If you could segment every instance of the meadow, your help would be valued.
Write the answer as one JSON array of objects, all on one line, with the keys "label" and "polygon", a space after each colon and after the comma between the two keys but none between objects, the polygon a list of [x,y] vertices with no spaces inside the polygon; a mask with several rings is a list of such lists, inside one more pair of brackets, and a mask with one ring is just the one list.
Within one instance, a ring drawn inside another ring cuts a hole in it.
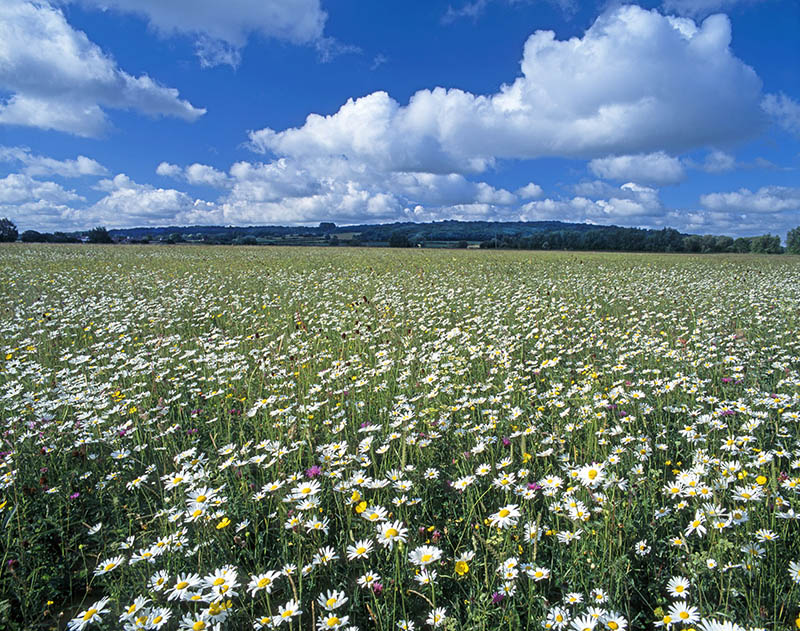
[{"label": "meadow", "polygon": [[800,605],[800,257],[652,255],[534,252],[192,247],[11,245],[0,248],[0,625],[10,629],[310,629],[401,629],[740,630],[794,628]]}]

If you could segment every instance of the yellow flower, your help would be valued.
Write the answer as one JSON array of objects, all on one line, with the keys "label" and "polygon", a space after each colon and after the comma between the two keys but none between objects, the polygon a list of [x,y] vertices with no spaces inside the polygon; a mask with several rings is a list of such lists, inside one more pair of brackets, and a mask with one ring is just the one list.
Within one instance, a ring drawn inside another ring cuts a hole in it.
[{"label": "yellow flower", "polygon": [[459,576],[463,576],[469,572],[469,564],[465,561],[461,560],[456,562],[455,567],[456,572]]},{"label": "yellow flower", "polygon": [[363,501],[356,505],[355,509],[356,513],[360,514],[364,512],[365,509],[366,511],[367,505],[367,501]]},{"label": "yellow flower", "polygon": [[767,480],[766,476],[760,475],[756,478],[757,485],[758,484],[762,486],[766,484]]},{"label": "yellow flower", "polygon": [[220,530],[228,526],[231,522],[229,518],[225,517],[216,525],[216,530]]}]

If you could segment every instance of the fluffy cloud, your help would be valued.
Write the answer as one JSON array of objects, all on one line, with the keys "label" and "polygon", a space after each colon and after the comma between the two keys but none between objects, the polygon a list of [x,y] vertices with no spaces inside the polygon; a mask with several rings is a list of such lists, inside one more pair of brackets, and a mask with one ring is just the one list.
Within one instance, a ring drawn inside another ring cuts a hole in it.
[{"label": "fluffy cloud", "polygon": [[532,182],[518,189],[515,193],[522,199],[535,199],[543,195],[543,189],[538,185]]},{"label": "fluffy cloud", "polygon": [[85,199],[73,191],[65,189],[59,184],[52,182],[44,182],[36,180],[25,174],[14,173],[0,179],[0,204],[14,204],[41,201],[52,203],[62,203]]},{"label": "fluffy cloud", "polygon": [[592,200],[587,197],[579,196],[566,200],[545,199],[526,203],[520,209],[520,218],[527,221],[554,220],[608,224],[639,225],[658,225],[660,217],[665,213],[656,189],[632,183],[627,183],[614,190],[612,195],[607,199]]},{"label": "fluffy cloud", "polygon": [[179,98],[177,89],[162,86],[146,75],[135,77],[124,71],[82,32],[74,30],[67,22],[61,11],[46,4],[26,2],[22,0],[6,0],[0,4],[0,89],[12,95],[6,99],[0,98],[0,123],[30,126],[67,132],[82,136],[100,136],[110,125],[102,108],[133,109],[151,116],[174,116],[191,122],[206,112]]},{"label": "fluffy cloud", "polygon": [[703,170],[710,173],[719,173],[729,171],[735,168],[736,164],[736,160],[731,154],[718,150],[714,150],[707,155],[704,162],[700,167]]},{"label": "fluffy cloud", "polygon": [[201,185],[216,188],[225,188],[230,184],[230,180],[226,174],[211,166],[198,163],[191,164],[184,169],[176,165],[165,162],[161,162],[156,169],[156,174],[177,179],[181,179],[193,185]]},{"label": "fluffy cloud", "polygon": [[754,192],[748,189],[744,188],[734,192],[714,193],[700,196],[701,205],[710,210],[721,212],[756,213],[778,213],[788,211],[800,211],[800,188],[777,186],[768,186],[761,188]]},{"label": "fluffy cloud", "polygon": [[622,6],[601,15],[582,37],[558,41],[552,31],[536,31],[526,42],[521,63],[522,75],[496,93],[484,96],[453,89],[422,90],[413,95],[407,105],[401,105],[383,91],[347,101],[333,116],[309,115],[303,126],[279,131],[267,128],[250,133],[251,145],[255,150],[300,158],[343,155],[352,160],[376,164],[386,171],[479,172],[492,165],[496,158],[533,158],[545,156],[594,157],[663,151],[676,153],[705,145],[738,140],[755,134],[763,123],[761,83],[755,72],[732,54],[730,24],[726,16],[712,15],[699,26],[689,19],[666,16],[634,6]]},{"label": "fluffy cloud", "polygon": [[800,137],[800,103],[782,93],[777,95],[773,94],[769,94],[765,96],[762,102],[762,107],[764,111],[774,118],[780,125],[795,136]]},{"label": "fluffy cloud", "polygon": [[35,155],[31,153],[29,149],[24,147],[8,147],[0,146],[0,162],[15,162],[24,165],[22,172],[31,176],[58,176],[68,178],[75,178],[85,176],[99,176],[107,174],[107,169],[96,161],[80,154],[76,159],[57,160],[49,157]]},{"label": "fluffy cloud", "polygon": [[612,156],[595,159],[589,162],[589,170],[600,178],[622,181],[631,181],[642,184],[649,184],[664,185],[677,183],[685,179],[685,172],[680,160],[661,151],[656,153],[621,156]]},{"label": "fluffy cloud", "polygon": [[77,0],[83,5],[105,10],[109,9],[137,14],[146,18],[150,26],[161,34],[185,33],[196,37],[196,53],[205,67],[223,64],[237,66],[240,60],[240,50],[246,43],[249,36],[253,34],[299,44],[317,43],[324,46],[326,39],[322,36],[327,15],[321,8],[319,0],[229,0],[222,2],[215,0]]},{"label": "fluffy cloud", "polygon": [[407,218],[433,217],[438,218],[483,213],[482,218],[491,218],[492,211],[507,215],[521,198],[532,198],[542,195],[542,189],[532,182],[515,193],[480,182],[474,182],[459,174],[441,174],[417,172],[386,172],[372,165],[340,158],[301,160],[282,158],[266,163],[238,162],[233,164],[227,174],[207,166],[195,164],[185,168],[164,161],[156,168],[157,174],[195,183],[205,183],[226,190],[213,208],[207,208],[195,218],[218,222],[260,222],[299,223],[329,220],[344,222],[379,221]]},{"label": "fluffy cloud", "polygon": [[161,162],[156,169],[156,173],[161,176],[177,178],[183,175],[183,170],[180,166],[166,162]]}]

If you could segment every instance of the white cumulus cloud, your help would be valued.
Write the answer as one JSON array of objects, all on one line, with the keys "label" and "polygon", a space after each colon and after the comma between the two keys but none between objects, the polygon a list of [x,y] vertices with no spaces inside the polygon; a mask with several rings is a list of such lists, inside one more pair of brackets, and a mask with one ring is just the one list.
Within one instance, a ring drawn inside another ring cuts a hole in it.
[{"label": "white cumulus cloud", "polygon": [[780,186],[768,186],[760,188],[755,192],[745,188],[736,191],[706,194],[701,196],[700,201],[702,205],[709,210],[718,211],[746,213],[778,213],[788,211],[800,211],[800,188]]},{"label": "white cumulus cloud", "polygon": [[309,115],[303,126],[279,131],[267,128],[251,132],[250,141],[255,150],[299,158],[337,156],[377,165],[386,171],[479,172],[491,166],[497,158],[533,158],[546,156],[595,157],[659,152],[676,153],[711,144],[735,141],[754,135],[763,125],[761,82],[755,72],[732,54],[730,22],[725,15],[713,15],[698,25],[690,19],[666,16],[634,5],[618,7],[600,16],[582,37],[559,41],[552,31],[537,31],[526,40],[519,77],[492,95],[476,95],[457,89],[435,88],[418,92],[403,106],[383,91],[348,100],[334,115]]},{"label": "white cumulus cloud", "polygon": [[147,75],[133,76],[118,67],[112,58],[105,53],[82,32],[71,28],[60,10],[42,2],[29,2],[21,0],[4,0],[0,5],[0,88],[11,95],[0,99],[0,123],[37,127],[92,137],[102,135],[109,125],[104,109],[132,109],[151,116],[172,116],[192,121],[206,112],[179,97],[177,89],[162,86]]},{"label": "white cumulus cloud", "polygon": [[535,199],[543,195],[543,191],[542,187],[537,184],[531,182],[526,185],[517,189],[516,194],[522,199]]},{"label": "white cumulus cloud", "polygon": [[316,44],[325,45],[326,39],[323,34],[327,14],[322,9],[318,0],[192,0],[78,0],[84,6],[131,13],[144,17],[152,28],[163,35],[171,35],[175,33],[189,34],[195,37],[197,54],[203,66],[213,66],[224,64],[238,66],[240,59],[240,51],[252,34],[298,44]]},{"label": "white cumulus cloud", "polygon": [[529,202],[520,207],[520,218],[527,221],[554,220],[608,224],[637,225],[655,225],[664,213],[664,206],[660,200],[656,189],[629,182],[614,190],[608,199],[593,200],[587,197],[579,196],[564,200],[546,199]]},{"label": "white cumulus cloud", "polygon": [[12,173],[0,179],[0,204],[11,204],[38,201],[57,203],[68,202],[85,199],[74,191],[66,189],[54,182],[36,180],[27,175],[18,173]]},{"label": "white cumulus cloud", "polygon": [[685,171],[679,159],[668,155],[663,150],[655,153],[618,156],[611,156],[595,159],[589,162],[589,170],[600,178],[622,181],[631,181],[643,184],[665,185],[678,183],[685,178]]},{"label": "white cumulus cloud", "polygon": [[0,146],[0,162],[20,163],[24,166],[21,172],[31,176],[58,176],[68,178],[75,178],[85,176],[100,176],[109,173],[105,167],[93,159],[80,155],[74,159],[59,160],[45,156],[35,155],[26,147],[8,147]]}]

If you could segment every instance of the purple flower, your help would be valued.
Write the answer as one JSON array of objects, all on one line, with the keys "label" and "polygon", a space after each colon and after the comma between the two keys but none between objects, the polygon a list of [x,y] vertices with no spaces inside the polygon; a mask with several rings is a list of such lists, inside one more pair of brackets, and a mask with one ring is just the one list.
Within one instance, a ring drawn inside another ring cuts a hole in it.
[{"label": "purple flower", "polygon": [[502,440],[504,446],[507,447],[511,444],[511,442],[509,438],[505,437],[503,437]]},{"label": "purple flower", "polygon": [[314,478],[321,474],[321,467],[317,465],[313,465],[313,466],[306,470],[305,475],[309,478]]},{"label": "purple flower", "polygon": [[376,595],[380,595],[381,594],[383,590],[383,586],[382,584],[378,582],[374,582],[372,585],[372,589],[373,591]]},{"label": "purple flower", "polygon": [[80,495],[80,493],[79,492],[75,492],[69,496],[69,499],[72,500],[77,499]]},{"label": "purple flower", "polygon": [[500,604],[506,596],[503,594],[498,592],[494,592],[492,595],[492,603],[496,605]]}]

